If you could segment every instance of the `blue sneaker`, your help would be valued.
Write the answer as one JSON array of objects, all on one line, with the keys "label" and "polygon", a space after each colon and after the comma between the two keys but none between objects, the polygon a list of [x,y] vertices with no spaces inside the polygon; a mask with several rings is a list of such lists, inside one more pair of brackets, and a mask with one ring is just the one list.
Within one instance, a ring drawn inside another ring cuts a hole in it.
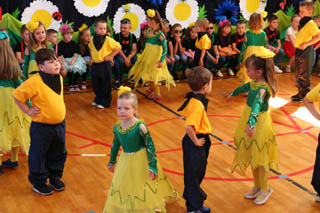
[{"label": "blue sneaker", "polygon": [[15,162],[11,162],[11,160],[9,159],[6,161],[2,162],[2,166],[6,168],[14,168],[18,166],[18,162],[17,161]]},{"label": "blue sneaker", "polygon": [[202,206],[200,210],[202,211],[200,212],[206,213],[210,213],[211,209],[210,208],[206,206]]}]

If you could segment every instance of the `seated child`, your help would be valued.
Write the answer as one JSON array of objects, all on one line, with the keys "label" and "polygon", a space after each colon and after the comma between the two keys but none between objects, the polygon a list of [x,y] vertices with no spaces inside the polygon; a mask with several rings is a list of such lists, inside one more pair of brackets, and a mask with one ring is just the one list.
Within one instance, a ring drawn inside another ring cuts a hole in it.
[{"label": "seated child", "polygon": [[238,62],[237,64],[239,65],[241,61],[240,55],[241,55],[242,46],[244,41],[246,29],[246,26],[244,21],[241,20],[237,22],[237,24],[236,28],[237,32],[233,34],[231,38],[232,46],[233,51],[236,52],[237,62]]},{"label": "seated child", "polygon": [[17,43],[16,47],[14,49],[15,55],[21,68],[22,70],[23,68],[24,60],[24,56],[25,50],[29,43],[29,33],[30,33],[28,29],[27,29],[25,25],[23,25],[20,30],[21,35],[22,39],[19,43]]}]

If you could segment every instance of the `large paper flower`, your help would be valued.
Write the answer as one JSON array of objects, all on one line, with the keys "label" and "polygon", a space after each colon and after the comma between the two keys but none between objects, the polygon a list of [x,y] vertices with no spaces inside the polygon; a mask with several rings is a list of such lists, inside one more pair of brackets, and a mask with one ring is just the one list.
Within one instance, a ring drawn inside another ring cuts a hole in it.
[{"label": "large paper flower", "polygon": [[171,25],[177,23],[181,24],[183,28],[186,28],[191,22],[195,22],[198,18],[199,13],[199,9],[198,2],[195,0],[169,0],[166,6],[166,17]]},{"label": "large paper flower", "polygon": [[247,20],[249,20],[251,14],[255,12],[260,13],[260,12],[265,10],[266,5],[266,1],[262,2],[261,0],[240,0],[240,9],[243,17]]},{"label": "large paper flower", "polygon": [[53,4],[52,2],[44,0],[36,0],[31,3],[29,7],[28,7],[23,11],[21,21],[25,24],[29,22],[30,21],[40,21],[44,24],[47,29],[53,29],[58,30],[60,26],[61,20],[57,20],[53,18],[53,14],[57,12],[58,12],[58,7],[54,5]]},{"label": "large paper flower", "polygon": [[219,22],[227,19],[228,20],[234,25],[236,25],[238,20],[239,6],[231,0],[224,0],[219,4],[217,9],[214,9],[215,19],[218,24]]},{"label": "large paper flower", "polygon": [[140,30],[139,25],[144,22],[146,18],[145,11],[138,5],[131,3],[129,4],[123,5],[122,7],[118,8],[117,12],[116,12],[114,17],[113,22],[114,29],[116,33],[120,32],[120,21],[125,18],[129,19],[131,23],[131,30],[130,32],[134,33],[136,37],[139,37],[140,35]]},{"label": "large paper flower", "polygon": [[106,11],[109,1],[110,0],[74,0],[74,5],[78,11],[80,13],[84,15],[89,17],[98,16],[102,14]]}]

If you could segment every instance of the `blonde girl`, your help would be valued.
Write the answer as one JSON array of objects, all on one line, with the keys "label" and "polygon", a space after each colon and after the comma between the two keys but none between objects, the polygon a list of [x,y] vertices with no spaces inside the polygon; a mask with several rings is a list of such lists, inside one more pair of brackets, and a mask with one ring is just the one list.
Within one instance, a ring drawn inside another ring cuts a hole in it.
[{"label": "blonde girl", "polygon": [[80,34],[79,37],[78,43],[79,53],[83,58],[86,63],[86,71],[83,73],[81,79],[82,77],[81,89],[85,89],[87,88],[86,84],[86,80],[88,72],[91,70],[92,61],[90,55],[89,47],[88,45],[90,41],[91,36],[91,32],[89,27],[87,25],[83,24],[79,29]]}]

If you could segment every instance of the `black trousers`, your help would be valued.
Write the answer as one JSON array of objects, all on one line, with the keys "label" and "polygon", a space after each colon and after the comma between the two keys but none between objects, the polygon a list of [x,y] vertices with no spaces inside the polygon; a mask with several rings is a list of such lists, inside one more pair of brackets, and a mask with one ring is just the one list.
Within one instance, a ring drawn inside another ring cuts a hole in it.
[{"label": "black trousers", "polygon": [[61,122],[63,123],[53,125],[49,124],[34,122],[31,123],[30,132],[31,143],[28,157],[29,175],[28,177],[31,184],[46,183],[48,178],[52,180],[56,179],[57,180],[61,178],[62,176],[67,155],[67,151],[65,145],[65,121]]},{"label": "black trousers", "polygon": [[318,145],[316,151],[316,157],[314,167],[313,175],[311,183],[318,195],[320,195],[320,135],[319,133],[318,140]]},{"label": "black trousers", "polygon": [[[195,54],[193,64],[193,66],[199,66],[200,59],[202,50],[196,48],[195,50]],[[203,60],[203,64],[206,65],[207,63],[207,53],[205,53]]]},{"label": "black trousers", "polygon": [[187,211],[195,211],[199,209],[203,206],[203,203],[207,196],[205,192],[201,189],[200,185],[205,175],[207,163],[207,160],[209,153],[211,142],[208,134],[201,134],[197,135],[197,138],[205,138],[205,144],[201,147],[195,146],[193,142],[186,133],[182,141],[183,152],[184,174],[184,184],[185,186],[183,196],[186,202]]},{"label": "black trousers", "polygon": [[103,62],[101,63],[94,63],[93,62],[91,71],[92,79],[93,89],[96,96],[94,100],[95,104],[101,105],[105,107],[109,107],[111,102],[112,96],[112,70],[111,66],[109,62]]}]

